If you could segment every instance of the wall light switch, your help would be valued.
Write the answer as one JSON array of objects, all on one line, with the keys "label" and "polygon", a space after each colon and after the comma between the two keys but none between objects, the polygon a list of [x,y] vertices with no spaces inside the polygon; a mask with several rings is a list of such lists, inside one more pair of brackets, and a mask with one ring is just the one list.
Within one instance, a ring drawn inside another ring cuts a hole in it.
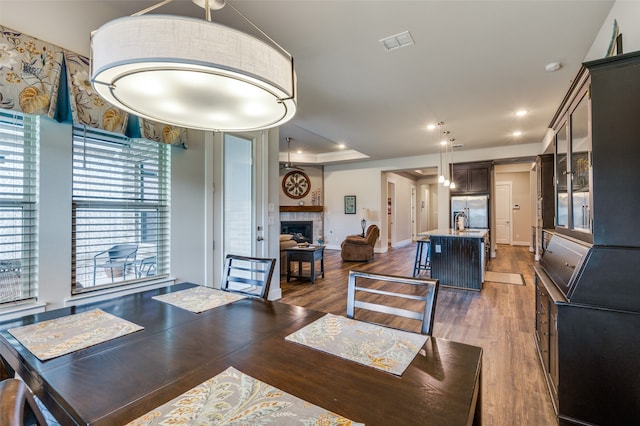
[{"label": "wall light switch", "polygon": [[269,203],[268,206],[268,210],[269,212],[273,212],[275,207],[274,204],[275,203]]},{"label": "wall light switch", "polygon": [[438,253],[442,253],[441,249],[441,245],[437,244],[435,246],[435,252]]}]

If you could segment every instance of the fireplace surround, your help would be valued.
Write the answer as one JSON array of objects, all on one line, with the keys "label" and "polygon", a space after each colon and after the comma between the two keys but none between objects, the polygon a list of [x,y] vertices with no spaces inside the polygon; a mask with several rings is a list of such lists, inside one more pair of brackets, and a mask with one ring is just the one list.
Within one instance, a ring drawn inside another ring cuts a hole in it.
[{"label": "fireplace surround", "polygon": [[298,243],[305,242],[313,243],[313,221],[281,221],[281,234],[289,234],[293,235],[293,239]]}]

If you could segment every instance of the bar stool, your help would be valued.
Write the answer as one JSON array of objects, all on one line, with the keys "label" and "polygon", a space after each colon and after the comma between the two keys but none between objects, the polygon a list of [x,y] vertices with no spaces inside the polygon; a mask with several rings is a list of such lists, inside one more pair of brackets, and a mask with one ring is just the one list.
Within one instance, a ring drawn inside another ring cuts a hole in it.
[{"label": "bar stool", "polygon": [[431,271],[430,256],[430,239],[421,239],[416,241],[417,243],[417,247],[415,261],[414,266],[413,277],[416,277],[420,275],[421,271]]}]

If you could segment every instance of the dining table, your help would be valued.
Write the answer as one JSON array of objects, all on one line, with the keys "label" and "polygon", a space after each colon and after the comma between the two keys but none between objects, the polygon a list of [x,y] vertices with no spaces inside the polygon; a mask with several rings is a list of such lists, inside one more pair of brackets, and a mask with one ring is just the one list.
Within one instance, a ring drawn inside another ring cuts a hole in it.
[{"label": "dining table", "polygon": [[[325,313],[276,301],[247,297],[197,314],[153,297],[196,287],[194,283],[180,283],[84,305],[56,309],[0,323],[0,355],[6,372],[20,376],[61,425],[124,425],[178,396],[231,367],[285,392],[356,422],[372,425],[467,425],[480,423],[482,348],[433,336],[429,337],[404,372],[399,376],[286,340],[287,336],[323,317]],[[143,327],[138,331],[43,361],[30,352],[7,330],[88,311],[98,309]]]}]

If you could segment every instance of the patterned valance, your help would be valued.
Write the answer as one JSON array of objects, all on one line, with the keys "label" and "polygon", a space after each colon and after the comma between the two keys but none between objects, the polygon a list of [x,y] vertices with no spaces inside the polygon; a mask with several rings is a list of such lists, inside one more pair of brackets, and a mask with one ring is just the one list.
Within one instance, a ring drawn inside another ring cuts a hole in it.
[{"label": "patterned valance", "polygon": [[28,114],[54,116],[63,59],[63,50],[55,45],[49,44],[4,27],[0,26],[0,108],[20,111]]},{"label": "patterned valance", "polygon": [[94,91],[90,81],[89,68],[89,59],[85,57],[71,52],[65,51],[64,56],[66,67],[66,72],[68,93],[73,121],[74,123],[118,133],[125,133],[129,114],[113,106],[102,99]]},{"label": "patterned valance", "polygon": [[187,140],[186,129],[140,119],[117,108],[105,101],[94,92],[90,80],[90,72],[89,59],[85,57],[4,27],[0,26],[0,108],[20,111],[36,115],[44,115],[62,122],[72,121],[73,123],[117,133],[126,134],[131,137],[140,137],[165,143],[186,146]]}]

